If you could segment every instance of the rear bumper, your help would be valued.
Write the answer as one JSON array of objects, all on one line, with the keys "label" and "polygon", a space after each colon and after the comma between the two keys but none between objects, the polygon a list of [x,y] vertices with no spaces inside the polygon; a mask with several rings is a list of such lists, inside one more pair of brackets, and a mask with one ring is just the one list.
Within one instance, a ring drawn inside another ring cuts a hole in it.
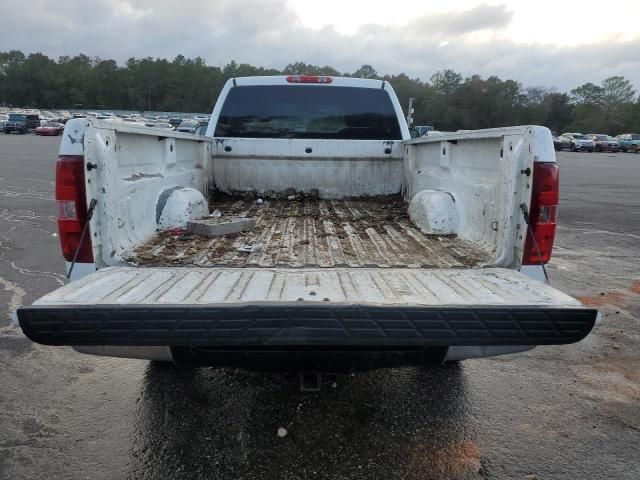
[{"label": "rear bumper", "polygon": [[75,351],[92,355],[175,363],[179,365],[240,368],[264,371],[312,371],[339,372],[410,366],[441,364],[445,362],[519,353],[531,350],[536,346],[470,346],[430,347],[406,349],[277,349],[218,349],[214,347],[122,346],[74,346]]},{"label": "rear bumper", "polygon": [[508,346],[566,344],[580,341],[592,330],[598,310],[578,306],[557,308],[542,307],[474,306],[379,306],[324,303],[306,304],[302,302],[270,303],[179,306],[167,305],[119,305],[67,306],[36,305],[19,309],[18,316],[23,332],[35,342],[50,345],[155,346],[232,348],[241,351],[265,348],[335,348],[344,350],[355,349],[413,349],[427,347],[468,346]]}]

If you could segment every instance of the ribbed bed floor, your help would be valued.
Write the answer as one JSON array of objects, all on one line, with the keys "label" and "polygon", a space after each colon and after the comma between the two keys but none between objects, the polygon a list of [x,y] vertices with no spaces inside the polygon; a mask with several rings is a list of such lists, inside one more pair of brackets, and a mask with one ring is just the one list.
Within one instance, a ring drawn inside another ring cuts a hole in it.
[{"label": "ribbed bed floor", "polygon": [[[207,238],[180,231],[166,231],[155,235],[136,249],[128,259],[132,263],[145,266],[178,265],[238,267],[377,267],[446,268],[472,267],[488,261],[488,255],[470,243],[452,236],[425,235],[412,225],[407,213],[407,206],[400,196],[339,200],[323,200],[308,198],[293,200],[279,200],[265,199],[263,204],[257,204],[253,199],[245,201],[236,197],[217,198],[212,207],[222,212],[222,218],[255,218],[257,222],[254,230],[212,238]],[[253,252],[240,251],[253,247]]]}]

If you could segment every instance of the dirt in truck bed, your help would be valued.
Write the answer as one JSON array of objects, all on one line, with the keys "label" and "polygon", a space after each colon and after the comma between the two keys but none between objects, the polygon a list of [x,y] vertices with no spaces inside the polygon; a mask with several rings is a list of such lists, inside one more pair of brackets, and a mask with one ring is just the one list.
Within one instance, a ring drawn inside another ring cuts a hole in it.
[{"label": "dirt in truck bed", "polygon": [[412,224],[407,212],[407,205],[399,195],[381,197],[334,200],[298,197],[294,200],[280,199],[264,199],[262,204],[256,203],[256,198],[221,197],[212,202],[211,209],[221,212],[220,219],[255,218],[256,226],[253,230],[218,237],[208,238],[178,230],[160,232],[138,247],[127,260],[134,264],[148,266],[172,265],[210,267],[377,267],[449,268],[476,266],[488,260],[488,255],[470,243],[452,236],[426,235]]}]

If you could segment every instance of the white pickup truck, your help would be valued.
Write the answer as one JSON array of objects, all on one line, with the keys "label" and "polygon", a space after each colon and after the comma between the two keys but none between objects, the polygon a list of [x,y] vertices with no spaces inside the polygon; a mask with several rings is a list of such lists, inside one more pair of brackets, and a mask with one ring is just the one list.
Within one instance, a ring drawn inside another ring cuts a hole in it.
[{"label": "white pickup truck", "polygon": [[[460,132],[412,139],[392,86],[387,81],[321,76],[231,78],[224,88],[212,112],[206,135],[200,136],[91,119],[77,119],[67,122],[56,168],[56,194],[59,235],[71,282],[18,311],[21,328],[30,339],[46,345],[69,345],[85,353],[203,365],[336,371],[422,364],[524,351],[538,345],[577,343],[591,331],[598,313],[545,283],[542,265],[550,259],[556,225],[559,175],[550,131],[542,126],[524,126]],[[189,232],[186,223],[202,220],[225,225],[252,218],[252,229],[209,237]]]}]

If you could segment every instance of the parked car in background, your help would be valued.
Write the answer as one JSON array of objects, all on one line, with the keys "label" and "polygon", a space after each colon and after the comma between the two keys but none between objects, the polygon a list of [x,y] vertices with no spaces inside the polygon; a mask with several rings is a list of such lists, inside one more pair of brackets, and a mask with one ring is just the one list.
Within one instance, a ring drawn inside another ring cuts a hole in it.
[{"label": "parked car in background", "polygon": [[210,116],[208,115],[202,114],[198,114],[193,116],[194,120],[195,120],[200,123],[200,122],[205,123],[205,122],[209,122]]},{"label": "parked car in background", "polygon": [[69,112],[65,110],[60,110],[62,111],[56,111],[55,114],[57,117],[57,121],[64,124],[65,123],[71,118],[71,114]]},{"label": "parked car in background", "polygon": [[146,126],[144,120],[141,118],[134,118],[128,117],[121,120],[125,123],[127,123],[133,125],[142,126]]},{"label": "parked car in background", "polygon": [[57,122],[58,120],[57,116],[52,112],[48,111],[41,111],[40,116],[40,126],[42,126],[46,124],[46,123]]},{"label": "parked car in background", "polygon": [[560,139],[555,131],[551,131],[552,138],[553,140],[554,150],[559,151],[563,150],[562,140]]},{"label": "parked car in background", "polygon": [[17,132],[21,134],[27,133],[31,130],[34,130],[40,126],[40,118],[38,114],[16,113],[12,112],[8,114],[8,118],[3,128],[4,133],[8,133]]},{"label": "parked car in background", "polygon": [[0,114],[0,129],[3,129],[8,119],[8,115],[6,114]]},{"label": "parked car in background", "polygon": [[620,146],[620,150],[627,152],[636,153],[640,151],[640,134],[622,134],[615,137],[618,141]]},{"label": "parked car in background", "polygon": [[604,134],[589,134],[586,136],[595,142],[595,151],[600,152],[608,151],[611,152],[618,152],[620,147],[619,143],[616,139],[611,136]]},{"label": "parked car in background", "polygon": [[97,120],[98,119],[105,120],[110,120],[121,121],[122,119],[111,112],[101,112],[96,115]]},{"label": "parked car in background", "polygon": [[194,120],[184,120],[176,129],[176,131],[186,133],[194,133],[196,128],[199,126],[199,123]]},{"label": "parked car in background", "polygon": [[45,136],[56,136],[61,135],[64,129],[64,124],[56,122],[48,122],[43,125],[36,128],[35,133],[36,135]]},{"label": "parked car in background", "polygon": [[595,142],[589,138],[585,135],[580,133],[563,133],[560,138],[562,144],[562,148],[568,149],[572,151],[586,151],[593,152],[595,149]]},{"label": "parked car in background", "polygon": [[417,132],[418,132],[420,136],[425,136],[429,132],[434,130],[434,126],[423,125],[419,125],[421,126],[416,126],[414,127]]},{"label": "parked car in background", "polygon": [[175,128],[177,128],[183,121],[183,119],[178,117],[173,117],[168,120],[168,122]]},{"label": "parked car in background", "polygon": [[169,123],[162,122],[158,122],[153,125],[153,128],[168,130],[174,130],[174,127]]}]

